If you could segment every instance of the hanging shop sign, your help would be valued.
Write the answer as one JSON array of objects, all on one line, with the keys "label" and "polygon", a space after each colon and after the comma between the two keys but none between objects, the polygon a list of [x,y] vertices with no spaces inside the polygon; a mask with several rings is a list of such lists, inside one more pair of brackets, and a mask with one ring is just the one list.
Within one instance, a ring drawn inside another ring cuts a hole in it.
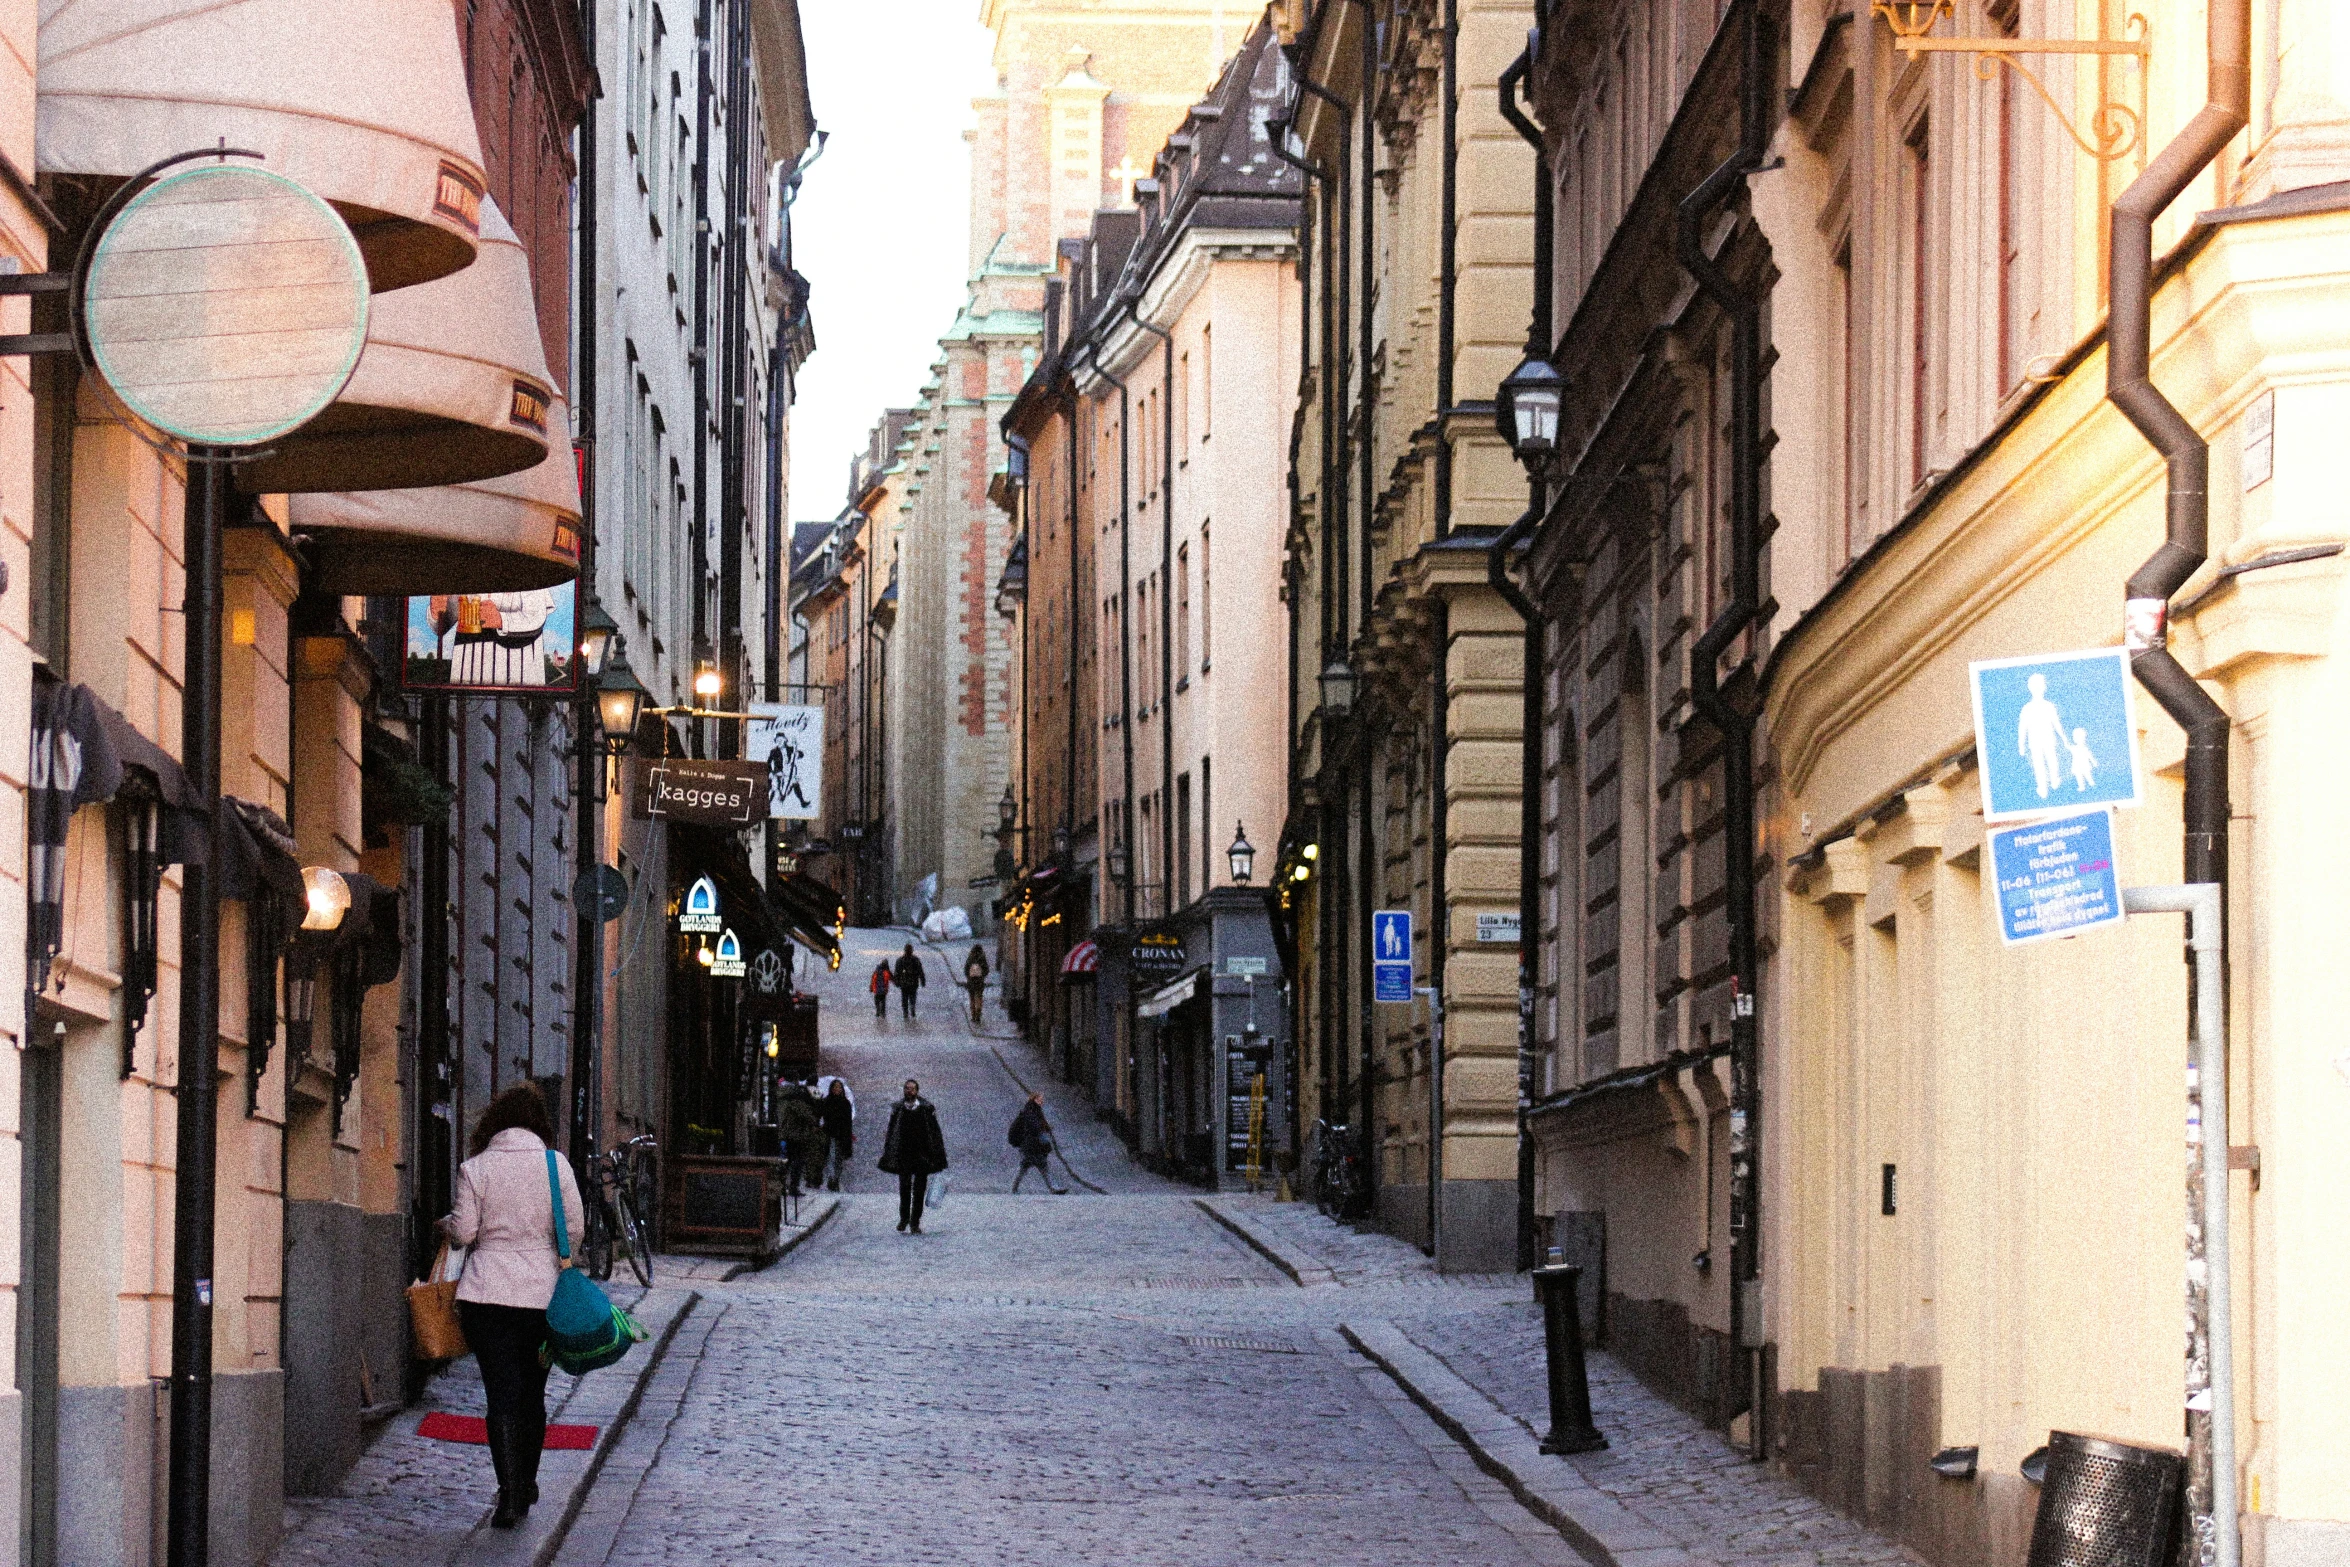
[{"label": "hanging shop sign", "polygon": [[765,815],[782,819],[814,820],[822,816],[822,755],[824,740],[824,713],[820,706],[752,702],[745,725],[744,754],[764,767],[767,796]]},{"label": "hanging shop sign", "polygon": [[661,818],[714,827],[741,827],[757,819],[765,794],[765,769],[756,763],[673,759],[650,764],[632,775],[632,812],[639,818]]},{"label": "hanging shop sign", "polygon": [[349,226],[326,202],[294,181],[253,165],[219,162],[171,173],[130,199],[99,235],[79,295],[79,327],[90,361],[127,412],[152,429],[197,446],[259,446],[307,423],[332,403],[350,380],[366,342],[370,300],[366,266]]},{"label": "hanging shop sign", "polygon": [[678,916],[678,930],[688,934],[715,934],[723,929],[718,893],[711,879],[705,875],[692,884],[681,903]]},{"label": "hanging shop sign", "polygon": [[753,987],[760,995],[771,997],[781,993],[786,979],[786,966],[781,956],[773,948],[766,948],[750,961],[747,972]]},{"label": "hanging shop sign", "polygon": [[480,594],[438,594],[408,598],[402,684],[408,690],[455,694],[571,693],[577,690],[581,666],[576,642],[576,583],[568,582],[549,588]]},{"label": "hanging shop sign", "polygon": [[1188,959],[1180,934],[1169,929],[1147,929],[1137,933],[1130,946],[1129,963],[1136,989],[1167,983],[1182,975],[1188,966]]},{"label": "hanging shop sign", "polygon": [[746,971],[746,963],[740,941],[731,929],[722,931],[709,969],[712,975],[719,978],[742,978]]}]

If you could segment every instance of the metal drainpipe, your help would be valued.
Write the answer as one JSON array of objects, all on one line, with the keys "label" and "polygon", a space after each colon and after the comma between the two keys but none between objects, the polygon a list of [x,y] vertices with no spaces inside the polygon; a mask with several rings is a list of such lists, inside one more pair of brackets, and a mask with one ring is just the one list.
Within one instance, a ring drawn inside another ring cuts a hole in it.
[{"label": "metal drainpipe", "polygon": [[[1067,420],[1067,469],[1068,585],[1065,635],[1068,738],[1065,758],[1062,820],[1074,843],[1075,827],[1078,727],[1078,619],[1081,607],[1078,592],[1078,559],[1079,515],[1077,501],[1079,478],[1078,445],[1078,403],[1073,374],[1065,371]],[[1075,315],[1075,305],[1072,299],[1069,314]]]},{"label": "metal drainpipe", "polygon": [[[1436,406],[1437,432],[1434,480],[1434,535],[1441,541],[1451,532],[1453,457],[1449,421],[1454,391],[1457,249],[1457,60],[1458,22],[1456,0],[1444,0],[1441,82],[1442,151]],[[1439,1018],[1445,1003],[1445,980],[1451,933],[1448,898],[1449,602],[1439,595],[1432,607],[1430,902],[1433,930],[1429,951],[1429,980]],[[1432,1027],[1428,1070],[1432,1078],[1428,1151],[1430,1255],[1442,1272],[1441,1217],[1445,1115],[1442,1028]]]},{"label": "metal drainpipe", "polygon": [[[577,136],[576,342],[571,404],[585,461],[581,465],[579,583],[586,594],[593,598],[597,587],[596,420],[599,316],[601,308],[598,212],[600,164],[598,96],[590,93],[584,104]],[[592,905],[584,901],[575,909],[569,1140],[571,1159],[582,1174],[595,1145],[600,1052],[603,927]],[[580,732],[576,758],[576,856],[583,871],[601,864],[601,833],[597,800],[605,769],[604,749],[591,738],[597,718],[594,691],[586,690],[573,710],[573,724]],[[596,7],[586,4],[579,11],[583,50],[593,65],[597,50]],[[429,1105],[438,1095],[419,1072],[418,1093]],[[441,925],[437,909],[423,923]],[[437,976],[445,984],[445,952]]]},{"label": "metal drainpipe", "polygon": [[[2110,220],[2108,398],[2166,460],[2166,538],[2125,587],[2125,642],[2136,678],[2185,732],[2184,882],[2218,887],[2223,911],[2228,864],[2230,717],[2166,648],[2169,601],[2208,554],[2208,444],[2149,377],[2153,222],[2247,124],[2250,98],[2250,16],[2248,0],[2213,0],[2208,12],[2208,102],[2114,202]],[[2200,1294],[2190,1283],[2188,1377],[2191,1504],[2212,1562],[2235,1567],[2239,1550],[2226,1247],[2198,1222],[2189,1230],[2190,1279],[2198,1262],[2207,1281]],[[2206,1128],[2225,1125],[2226,1063],[2223,1048],[2190,1093],[2190,1109]],[[2206,1145],[2202,1165],[2189,1167],[2190,1214],[2200,1216],[2216,1180],[2225,1194],[2226,1149]],[[2191,1016],[2208,1004],[2224,1025],[2224,1002],[2196,994]],[[2215,1114],[2201,1113],[2207,1100],[2219,1106]]]},{"label": "metal drainpipe", "polygon": [[[1357,188],[1362,249],[1356,375],[1359,551],[1357,636],[1368,637],[1374,601],[1375,433],[1372,383],[1375,279],[1375,134],[1373,107],[1377,77],[1377,33],[1367,3],[1363,9],[1359,51],[1361,164]],[[1358,894],[1354,940],[1365,940],[1379,899],[1378,870],[1380,863],[1373,806],[1374,749],[1366,742],[1359,746],[1356,821],[1359,855],[1354,883]],[[1376,1016],[1370,963],[1358,963],[1360,1094],[1364,1166],[1375,1194],[1379,1183],[1376,1132]],[[1365,684],[1357,678],[1358,700]]]},{"label": "metal drainpipe", "polygon": [[1162,346],[1163,399],[1161,423],[1162,473],[1160,489],[1162,549],[1158,602],[1160,622],[1160,718],[1162,743],[1162,787],[1159,812],[1163,854],[1161,880],[1166,914],[1173,915],[1175,879],[1174,849],[1173,688],[1171,579],[1173,559],[1174,363],[1171,334],[1139,316],[1139,295],[1128,296],[1125,311],[1137,327],[1159,339]]},{"label": "metal drainpipe", "polygon": [[[746,476],[748,248],[750,94],[748,7],[739,0],[727,5],[727,110],[725,156],[725,231],[721,239],[726,294],[721,311],[723,407],[719,410],[721,431],[719,639],[718,666],[727,684],[727,705],[740,711],[743,675],[742,594]],[[722,758],[737,759],[742,753],[743,721],[720,720],[717,747]]]},{"label": "metal drainpipe", "polygon": [[[1546,484],[1539,475],[1530,476],[1528,509],[1497,538],[1488,557],[1488,583],[1520,616],[1525,625],[1522,661],[1518,1044],[1518,1196],[1516,1265],[1522,1270],[1534,1266],[1534,1161],[1526,1114],[1532,1100],[1535,1056],[1534,999],[1538,973],[1541,698],[1543,633],[1539,609],[1509,575],[1509,560],[1521,543],[1529,540],[1547,508]],[[1521,109],[1515,99],[1539,52],[1539,34],[1530,34],[1527,47],[1498,80],[1500,114],[1532,148],[1535,158],[1533,286],[1528,352],[1548,357],[1553,351],[1554,219],[1551,168],[1540,130]]]},{"label": "metal drainpipe", "polygon": [[1723,745],[1725,884],[1732,985],[1731,1052],[1733,1099],[1731,1147],[1732,1344],[1748,1355],[1750,1455],[1758,1460],[1768,1455],[1760,1312],[1760,1101],[1757,982],[1759,973],[1754,862],[1753,716],[1725,697],[1719,686],[1719,662],[1738,636],[1754,624],[1760,608],[1761,355],[1759,290],[1723,271],[1703,249],[1703,224],[1763,161],[1766,134],[1763,23],[1755,0],[1740,0],[1745,31],[1741,71],[1740,144],[1678,204],[1675,254],[1700,289],[1729,319],[1732,327],[1731,416],[1730,599],[1691,648],[1690,683],[1693,706],[1719,732]]},{"label": "metal drainpipe", "polygon": [[[714,0],[698,0],[696,22],[697,100],[693,178],[695,228],[689,245],[695,273],[692,283],[694,399],[692,462],[693,532],[691,542],[693,646],[688,656],[689,665],[711,650],[709,639],[707,441],[710,413],[710,334],[707,242],[709,233],[709,135],[714,87],[710,55]],[[692,720],[695,754],[707,755],[704,720]]]},{"label": "metal drainpipe", "polygon": [[1119,685],[1123,796],[1118,836],[1127,856],[1127,874],[1122,884],[1123,921],[1131,929],[1136,917],[1133,830],[1135,812],[1131,638],[1130,632],[1131,566],[1130,535],[1131,509],[1129,428],[1131,397],[1126,384],[1102,365],[1097,355],[1094,360],[1096,371],[1118,391],[1120,400],[1119,437],[1119,607],[1117,621],[1119,644]]}]

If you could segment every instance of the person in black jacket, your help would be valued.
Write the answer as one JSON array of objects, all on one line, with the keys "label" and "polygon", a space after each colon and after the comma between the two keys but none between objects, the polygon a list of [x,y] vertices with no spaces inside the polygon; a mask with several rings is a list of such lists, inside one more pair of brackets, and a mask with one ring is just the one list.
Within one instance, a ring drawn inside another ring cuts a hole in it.
[{"label": "person in black jacket", "polygon": [[934,1105],[920,1097],[918,1080],[906,1080],[903,1098],[892,1107],[878,1168],[898,1176],[900,1193],[899,1231],[919,1234],[930,1176],[948,1169],[943,1133]]},{"label": "person in black jacket", "polygon": [[854,1105],[843,1081],[835,1076],[826,1095],[817,1104],[828,1146],[825,1167],[827,1189],[837,1192],[853,1151],[854,1137]]},{"label": "person in black jacket", "polygon": [[1020,1150],[1023,1159],[1011,1190],[1018,1192],[1027,1174],[1033,1169],[1041,1175],[1047,1187],[1056,1194],[1066,1194],[1069,1188],[1054,1185],[1047,1162],[1054,1149],[1051,1126],[1045,1115],[1041,1093],[1032,1093],[1012,1124],[1008,1134],[1008,1141]]},{"label": "person in black jacket", "polygon": [[926,981],[924,966],[916,954],[912,942],[907,942],[894,970],[894,980],[900,994],[903,1018],[912,1019],[916,1016],[917,993]]},{"label": "person in black jacket", "polygon": [[969,951],[964,966],[965,983],[969,994],[972,1024],[982,1023],[983,998],[990,967],[986,952],[980,943],[974,942]]}]

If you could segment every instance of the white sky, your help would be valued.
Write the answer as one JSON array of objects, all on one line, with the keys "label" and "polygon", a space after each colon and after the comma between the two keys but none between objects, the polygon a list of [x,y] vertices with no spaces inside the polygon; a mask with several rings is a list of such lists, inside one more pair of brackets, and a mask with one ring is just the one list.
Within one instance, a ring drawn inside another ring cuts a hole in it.
[{"label": "white sky", "polygon": [[793,212],[794,262],[809,282],[817,350],[802,369],[790,424],[790,521],[830,520],[845,505],[848,464],[884,408],[914,401],[943,334],[965,297],[969,158],[962,132],[972,123],[971,98],[992,90],[991,39],[977,21],[980,0],[801,0],[800,10],[815,117],[830,142],[807,176]]}]

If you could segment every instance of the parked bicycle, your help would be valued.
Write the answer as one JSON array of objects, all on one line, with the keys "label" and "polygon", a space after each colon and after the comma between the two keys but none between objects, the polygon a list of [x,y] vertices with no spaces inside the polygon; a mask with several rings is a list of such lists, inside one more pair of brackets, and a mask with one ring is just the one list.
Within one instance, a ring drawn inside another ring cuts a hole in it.
[{"label": "parked bicycle", "polygon": [[1368,1178],[1354,1137],[1347,1124],[1318,1119],[1315,1125],[1311,1149],[1311,1175],[1317,1208],[1327,1216],[1344,1222],[1359,1218],[1369,1211],[1371,1200]]},{"label": "parked bicycle", "polygon": [[601,1281],[612,1277],[617,1262],[624,1258],[640,1285],[651,1287],[653,1258],[649,1234],[642,1215],[650,1211],[652,1191],[652,1160],[659,1144],[650,1136],[638,1136],[618,1147],[590,1156],[585,1239],[581,1248],[581,1262],[591,1277]]}]

